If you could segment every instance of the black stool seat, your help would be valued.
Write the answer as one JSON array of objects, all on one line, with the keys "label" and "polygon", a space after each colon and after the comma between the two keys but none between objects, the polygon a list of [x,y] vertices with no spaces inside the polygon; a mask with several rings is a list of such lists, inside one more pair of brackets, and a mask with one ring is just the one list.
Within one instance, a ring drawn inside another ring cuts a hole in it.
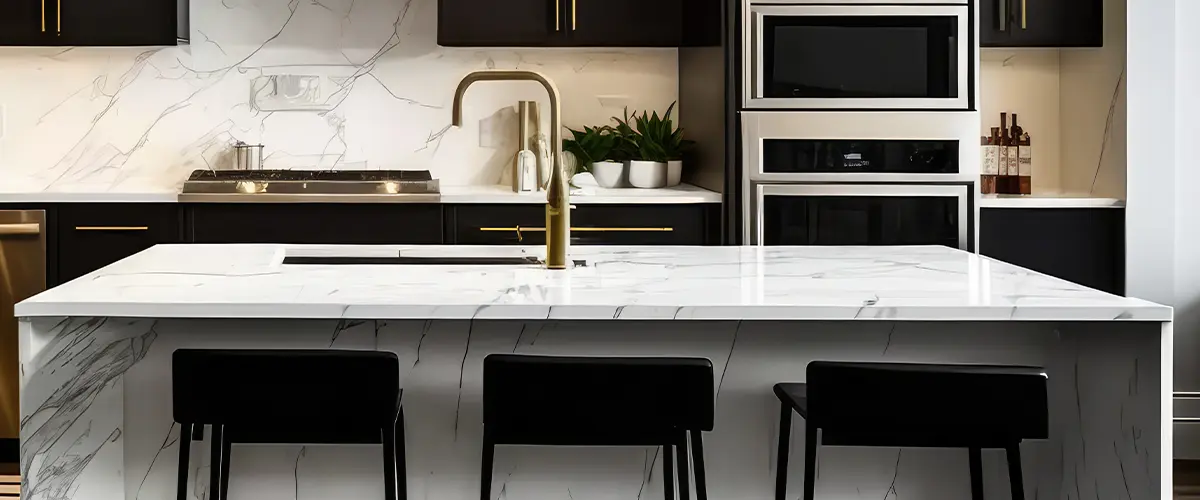
[{"label": "black stool seat", "polygon": [[201,438],[204,425],[212,425],[212,463],[221,465],[212,469],[210,490],[213,500],[227,498],[231,445],[235,443],[352,444],[365,443],[382,444],[384,451],[385,495],[388,500],[405,497],[403,418],[398,356],[389,352],[337,350],[251,350],[179,349],[174,352],[172,362],[173,412],[175,421],[181,424],[178,496],[183,500],[186,494],[190,441]]},{"label": "black stool seat", "polygon": [[492,354],[484,359],[483,398],[484,443],[481,482],[481,499],[490,500],[494,445],[602,446],[663,446],[664,491],[668,499],[674,499],[674,484],[672,448],[676,446],[681,499],[687,500],[688,464],[687,451],[691,449],[698,499],[706,499],[701,431],[711,431],[714,426],[714,378],[711,361],[701,358],[612,357],[575,357]]},{"label": "black stool seat", "polygon": [[806,372],[807,383],[778,383],[772,389],[781,403],[776,499],[785,497],[791,414],[794,410],[804,418],[806,427],[805,500],[812,500],[815,487],[814,470],[817,446],[960,447],[969,449],[973,499],[982,500],[981,448],[1001,448],[1008,452],[1013,500],[1023,499],[1018,443],[1024,439],[1043,439],[1048,437],[1047,377],[1041,368],[1014,366],[883,363],[814,361],[808,365]]}]

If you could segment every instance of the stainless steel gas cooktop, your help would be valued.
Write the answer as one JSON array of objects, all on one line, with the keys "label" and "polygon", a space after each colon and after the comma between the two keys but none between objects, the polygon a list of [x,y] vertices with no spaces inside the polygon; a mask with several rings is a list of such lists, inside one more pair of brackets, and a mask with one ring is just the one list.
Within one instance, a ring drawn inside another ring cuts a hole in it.
[{"label": "stainless steel gas cooktop", "polygon": [[180,197],[181,201],[202,202],[435,202],[440,199],[440,184],[428,171],[402,170],[343,170],[339,171],[263,170],[221,171],[195,170],[184,184]]}]

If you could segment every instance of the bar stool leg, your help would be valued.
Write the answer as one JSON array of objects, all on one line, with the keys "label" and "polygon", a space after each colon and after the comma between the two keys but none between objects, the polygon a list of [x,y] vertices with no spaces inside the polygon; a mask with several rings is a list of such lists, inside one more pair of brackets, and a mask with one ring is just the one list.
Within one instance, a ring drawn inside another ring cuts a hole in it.
[{"label": "bar stool leg", "polygon": [[688,446],[687,435],[686,430],[680,433],[681,439],[678,445],[675,446],[678,475],[679,495],[680,500],[689,500],[689,488],[690,488],[688,471],[689,469]]},{"label": "bar stool leg", "polygon": [[384,474],[385,500],[397,500],[397,488],[396,437],[395,423],[391,425],[386,425],[381,429],[384,466],[383,464]]},{"label": "bar stool leg", "polygon": [[664,496],[665,500],[675,500],[674,484],[675,480],[673,458],[673,445],[667,444],[662,446],[663,462],[663,470]]},{"label": "bar stool leg", "polygon": [[230,476],[231,450],[231,440],[228,432],[223,431],[221,437],[222,444],[221,463],[220,499],[228,499],[228,488]]},{"label": "bar stool leg", "polygon": [[494,444],[486,425],[484,431],[482,456],[480,496],[481,500],[490,500],[490,491],[492,480],[494,452]]},{"label": "bar stool leg", "polygon": [[981,454],[981,448],[977,447],[969,447],[969,464],[970,472],[971,494],[972,500],[984,500],[982,471]]},{"label": "bar stool leg", "polygon": [[209,500],[222,500],[221,489],[222,450],[223,444],[223,426],[218,424],[212,424],[211,441],[210,471]]},{"label": "bar stool leg", "polygon": [[187,500],[187,494],[188,476],[190,464],[190,448],[192,435],[193,423],[181,424],[179,436],[179,452],[177,486],[177,500]]},{"label": "bar stool leg", "polygon": [[816,454],[818,443],[818,430],[816,426],[812,425],[806,421],[805,457],[804,468],[804,489],[803,500],[814,500],[815,494],[815,486]]},{"label": "bar stool leg", "polygon": [[706,479],[704,460],[703,441],[701,431],[694,429],[690,431],[691,433],[691,444],[697,500],[707,500]]},{"label": "bar stool leg", "polygon": [[396,447],[395,458],[396,456],[396,470],[398,481],[398,500],[407,500],[407,475],[405,439],[406,441],[405,425],[403,408],[401,407],[399,411],[398,418],[395,429],[396,435],[395,443]]},{"label": "bar stool leg", "polygon": [[779,428],[779,435],[777,455],[777,470],[775,500],[786,500],[786,495],[787,477],[790,442],[790,435],[792,415],[792,410],[790,406],[781,402],[780,407],[781,407]]},{"label": "bar stool leg", "polygon": [[1011,500],[1024,500],[1024,492],[1023,479],[1020,456],[1019,443],[1014,443],[1006,446],[1006,453],[1008,464],[1011,493]]}]

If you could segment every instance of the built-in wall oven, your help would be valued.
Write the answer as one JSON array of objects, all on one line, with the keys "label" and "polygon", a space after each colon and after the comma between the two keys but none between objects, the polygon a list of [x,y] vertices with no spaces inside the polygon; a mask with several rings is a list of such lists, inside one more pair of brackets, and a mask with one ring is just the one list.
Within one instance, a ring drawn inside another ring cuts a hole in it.
[{"label": "built-in wall oven", "polygon": [[969,110],[974,108],[976,44],[974,40],[975,25],[968,0],[742,0],[742,107],[746,109],[860,109]]},{"label": "built-in wall oven", "polygon": [[916,112],[791,112],[742,111],[743,241],[752,245],[944,245],[967,250],[974,249],[976,210],[975,180],[978,176],[978,115],[974,113]]}]

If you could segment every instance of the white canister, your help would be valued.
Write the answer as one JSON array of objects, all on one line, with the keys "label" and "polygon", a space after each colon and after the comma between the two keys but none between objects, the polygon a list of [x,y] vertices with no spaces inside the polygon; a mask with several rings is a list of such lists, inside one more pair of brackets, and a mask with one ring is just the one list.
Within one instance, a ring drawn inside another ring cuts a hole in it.
[{"label": "white canister", "polygon": [[629,181],[632,186],[639,188],[661,188],[667,186],[667,163],[663,162],[658,162],[634,160],[629,162],[629,170],[628,168]]}]

